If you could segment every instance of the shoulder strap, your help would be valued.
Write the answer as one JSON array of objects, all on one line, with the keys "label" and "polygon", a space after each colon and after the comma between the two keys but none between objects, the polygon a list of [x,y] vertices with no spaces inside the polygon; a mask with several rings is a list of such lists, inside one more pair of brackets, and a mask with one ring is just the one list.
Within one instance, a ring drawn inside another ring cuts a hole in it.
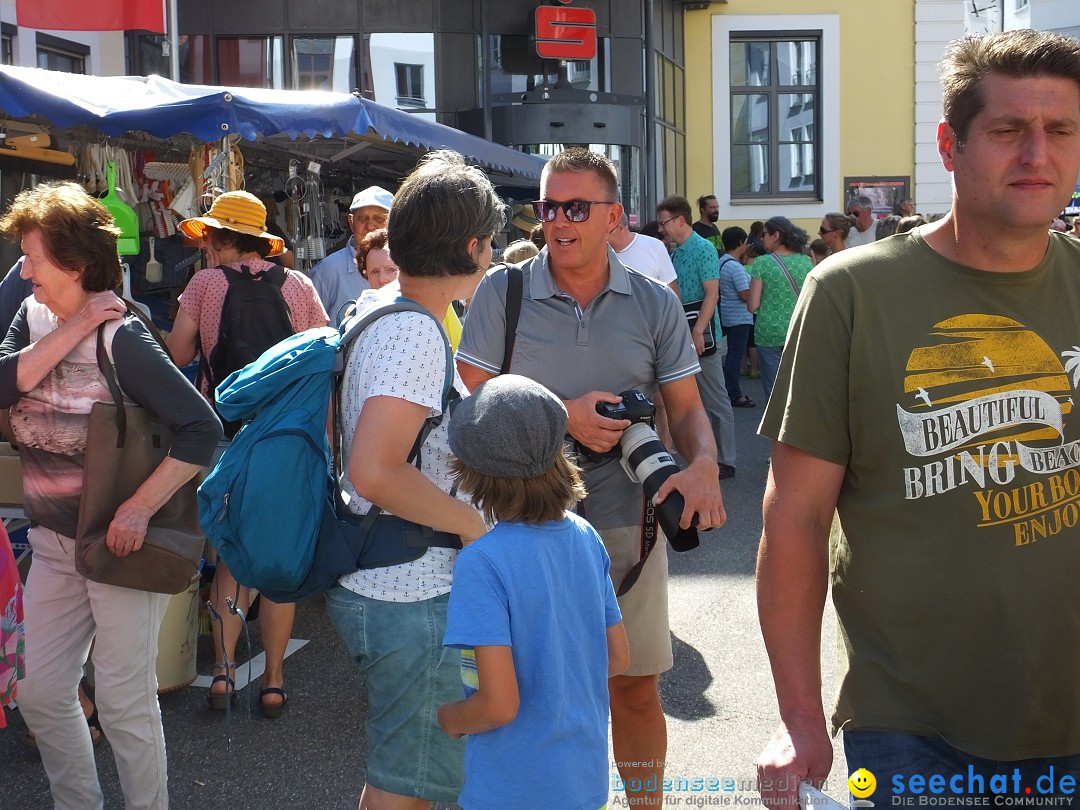
[{"label": "shoulder strap", "polygon": [[[344,506],[338,484],[343,470],[342,460],[343,442],[341,407],[341,383],[344,371],[344,355],[347,348],[366,329],[384,316],[398,312],[415,312],[423,314],[435,321],[444,344],[446,367],[440,414],[426,419],[422,425],[406,462],[413,463],[431,431],[441,423],[452,402],[461,398],[453,386],[454,369],[452,348],[439,320],[430,312],[411,300],[399,297],[392,302],[372,309],[362,316],[348,319],[339,326],[340,338],[335,361],[331,394],[332,402],[332,460],[334,471],[334,487],[338,512],[344,515]],[[382,510],[374,504],[366,516],[369,525]]]},{"label": "shoulder strap", "polygon": [[797,299],[800,294],[800,287],[796,283],[785,263],[774,253],[770,253],[769,256],[777,263],[795,294]]},{"label": "shoulder strap", "polygon": [[[120,323],[113,329],[108,328],[114,321],[105,321],[97,328],[96,355],[97,363],[116,406],[117,446],[123,447],[126,440],[126,413],[124,399],[116,377],[112,348],[112,342]],[[127,313],[136,317],[143,323],[168,356],[169,354],[163,337],[153,322],[128,300],[123,299]],[[110,333],[106,343],[106,332]]]},{"label": "shoulder strap", "polygon": [[453,385],[453,362],[452,349],[441,323],[432,313],[409,299],[399,297],[392,302],[367,311],[364,315],[347,319],[338,327],[341,334],[334,371],[337,376],[344,372],[344,353],[348,346],[366,329],[384,316],[398,312],[415,312],[425,315],[435,321],[443,339],[447,363],[444,381],[443,406],[444,411]]},{"label": "shoulder strap", "polygon": [[506,374],[510,369],[513,351],[516,340],[516,333],[521,311],[523,299],[523,272],[520,266],[512,265],[506,265],[507,277],[507,288],[505,308],[504,354],[499,374]]}]

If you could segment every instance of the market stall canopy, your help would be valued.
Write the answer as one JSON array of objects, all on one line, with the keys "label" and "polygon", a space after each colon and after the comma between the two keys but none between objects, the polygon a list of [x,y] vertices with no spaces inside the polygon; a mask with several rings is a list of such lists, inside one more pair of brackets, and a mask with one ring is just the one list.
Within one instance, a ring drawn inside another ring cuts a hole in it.
[{"label": "market stall canopy", "polygon": [[15,118],[39,121],[65,129],[86,127],[112,137],[142,132],[165,140],[185,133],[208,143],[233,133],[248,141],[271,145],[304,139],[302,151],[308,158],[331,161],[362,159],[366,163],[413,161],[429,148],[452,148],[510,181],[537,183],[545,160],[353,95],[316,91],[294,91],[181,84],[156,76],[89,76],[32,68],[0,66],[0,110]]}]

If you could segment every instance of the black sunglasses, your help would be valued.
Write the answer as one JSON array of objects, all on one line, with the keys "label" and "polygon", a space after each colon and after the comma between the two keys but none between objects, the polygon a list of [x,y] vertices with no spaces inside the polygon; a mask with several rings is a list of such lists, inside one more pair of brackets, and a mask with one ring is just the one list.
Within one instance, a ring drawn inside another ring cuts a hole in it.
[{"label": "black sunglasses", "polygon": [[840,229],[827,229],[822,226],[819,230],[819,236],[823,236],[829,233],[835,232]]},{"label": "black sunglasses", "polygon": [[597,204],[604,205],[613,205],[614,201],[600,201],[572,200],[564,202],[547,200],[538,200],[533,202],[534,209],[541,222],[555,222],[557,211],[561,208],[567,220],[571,222],[578,223],[588,220],[591,210],[591,205]]}]

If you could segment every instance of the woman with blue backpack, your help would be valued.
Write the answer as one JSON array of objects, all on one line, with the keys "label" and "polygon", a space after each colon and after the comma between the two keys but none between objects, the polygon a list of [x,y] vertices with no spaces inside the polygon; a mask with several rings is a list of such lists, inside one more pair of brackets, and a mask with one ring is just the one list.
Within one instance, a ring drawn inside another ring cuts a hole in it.
[{"label": "woman with blue backpack", "polygon": [[[447,428],[447,382],[464,391],[454,368],[447,368],[446,336],[439,323],[452,300],[471,297],[491,261],[492,237],[504,225],[504,207],[486,176],[454,152],[441,151],[430,154],[403,183],[392,205],[388,227],[390,252],[399,269],[400,295],[427,311],[390,312],[363,330],[347,349],[341,397],[346,473],[342,485],[349,510],[358,515],[380,507],[380,517],[454,535],[469,543],[488,531],[484,518],[452,486]],[[463,743],[443,735],[435,722],[437,706],[461,697],[460,654],[442,646],[456,549],[421,547],[412,560],[358,570],[344,576],[326,594],[330,619],[363,672],[368,695],[367,766],[360,807],[420,809],[433,801],[454,803],[463,782]],[[444,418],[426,434],[420,434],[433,415]]]},{"label": "woman with blue backpack", "polygon": [[[266,208],[256,196],[242,190],[219,195],[205,216],[181,221],[180,230],[199,244],[206,254],[207,266],[192,277],[179,300],[179,310],[166,343],[175,362],[182,367],[200,358],[199,389],[213,405],[215,387],[229,374],[257,358],[266,348],[297,332],[327,324],[328,318],[309,279],[301,273],[290,271],[267,260],[284,252],[284,240],[266,231]],[[221,621],[213,623],[216,662],[207,700],[211,709],[222,711],[235,696],[235,650],[241,628],[240,619],[229,610],[228,599],[246,613],[248,609],[248,589],[239,586],[226,564],[218,559],[210,596]],[[264,718],[279,718],[288,698],[283,683],[283,663],[295,616],[295,603],[278,604],[263,598],[260,613],[261,634],[266,660],[258,706]],[[227,438],[233,436],[240,425],[225,424]]]}]

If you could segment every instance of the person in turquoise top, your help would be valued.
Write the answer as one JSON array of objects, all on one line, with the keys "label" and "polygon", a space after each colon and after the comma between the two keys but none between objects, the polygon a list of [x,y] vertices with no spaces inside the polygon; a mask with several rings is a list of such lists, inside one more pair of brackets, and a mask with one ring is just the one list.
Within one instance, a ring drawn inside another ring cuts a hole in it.
[{"label": "person in turquoise top", "polygon": [[[693,229],[689,202],[683,197],[669,196],[657,205],[658,222],[663,241],[676,244],[671,257],[678,278],[679,292],[684,305],[701,302],[696,308],[699,315],[691,330],[691,335],[701,368],[697,381],[702,401],[709,418],[717,446],[721,480],[735,475],[736,455],[733,414],[724,379],[723,366],[727,353],[726,339],[722,335],[719,313],[720,289],[719,257],[715,246]],[[706,348],[704,336],[710,324],[716,348]]]},{"label": "person in turquoise top", "polygon": [[778,216],[769,219],[764,225],[763,240],[767,254],[756,259],[749,269],[751,283],[747,309],[756,315],[755,336],[765,398],[769,397],[776,377],[787,332],[803,282],[812,269],[812,261],[802,252],[808,241],[807,233],[784,217]]}]

